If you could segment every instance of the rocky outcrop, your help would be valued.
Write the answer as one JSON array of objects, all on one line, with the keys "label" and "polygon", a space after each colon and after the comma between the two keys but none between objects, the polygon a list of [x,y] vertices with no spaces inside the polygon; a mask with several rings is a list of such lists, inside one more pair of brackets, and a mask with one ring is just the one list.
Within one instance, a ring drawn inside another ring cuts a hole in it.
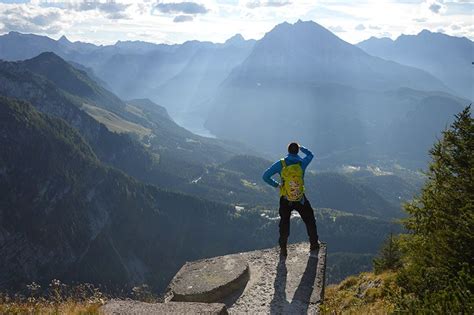
[{"label": "rocky outcrop", "polygon": [[223,301],[230,295],[242,288],[246,285],[250,277],[249,264],[244,254],[238,254],[234,255],[229,255],[187,263],[183,266],[173,279],[169,286],[169,299],[174,301],[195,302],[205,302],[209,303]]},{"label": "rocky outcrop", "polygon": [[[106,314],[173,313],[172,309],[178,305],[186,308],[186,313],[202,313],[202,304],[217,308],[207,312],[214,315],[220,312],[235,314],[317,314],[324,295],[326,256],[326,245],[322,244],[317,258],[309,256],[309,244],[303,243],[290,245],[288,249],[288,258],[280,257],[278,248],[268,249],[223,256],[186,263],[175,276],[169,285],[165,298],[165,303],[157,304],[150,304],[133,301],[112,301],[106,304],[101,310]],[[219,310],[218,305],[226,305],[224,311]]]},{"label": "rocky outcrop", "polygon": [[112,300],[102,307],[101,308],[101,314],[121,314],[125,315],[148,314],[201,314],[212,315],[216,314],[221,315],[228,313],[224,304],[214,303],[181,303],[177,302],[163,303],[149,303],[130,300]]}]

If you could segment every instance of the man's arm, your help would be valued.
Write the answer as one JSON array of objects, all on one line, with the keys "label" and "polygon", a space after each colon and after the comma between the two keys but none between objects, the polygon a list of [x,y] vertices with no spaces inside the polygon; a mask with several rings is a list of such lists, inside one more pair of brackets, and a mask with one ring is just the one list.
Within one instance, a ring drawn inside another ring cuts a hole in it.
[{"label": "man's arm", "polygon": [[265,182],[270,185],[276,188],[279,187],[280,183],[277,181],[271,178],[274,175],[280,172],[282,168],[281,162],[279,161],[277,161],[269,168],[265,171],[262,177]]},{"label": "man's arm", "polygon": [[312,160],[314,155],[313,154],[310,150],[302,146],[300,146],[300,150],[303,154],[307,155],[302,159],[302,165],[303,169],[307,169],[306,168],[310,163]]}]

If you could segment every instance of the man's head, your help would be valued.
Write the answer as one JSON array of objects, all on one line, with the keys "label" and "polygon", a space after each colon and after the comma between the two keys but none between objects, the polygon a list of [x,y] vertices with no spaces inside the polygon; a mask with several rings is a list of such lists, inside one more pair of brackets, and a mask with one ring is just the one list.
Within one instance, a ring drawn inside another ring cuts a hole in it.
[{"label": "man's head", "polygon": [[293,142],[288,145],[288,153],[293,154],[298,154],[299,150],[299,144],[295,142]]}]

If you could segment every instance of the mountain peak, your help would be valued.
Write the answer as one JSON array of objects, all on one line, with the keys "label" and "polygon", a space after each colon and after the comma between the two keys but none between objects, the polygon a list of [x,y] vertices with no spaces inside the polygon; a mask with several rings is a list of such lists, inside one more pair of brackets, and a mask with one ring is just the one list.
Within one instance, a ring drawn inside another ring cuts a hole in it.
[{"label": "mountain peak", "polygon": [[422,31],[417,34],[420,35],[428,35],[433,34],[432,32],[426,29],[423,29]]},{"label": "mountain peak", "polygon": [[317,33],[330,35],[337,38],[337,36],[332,33],[328,30],[319,24],[315,22],[310,20],[306,21],[299,19],[296,23],[292,24],[285,22],[279,24],[272,29],[268,34],[273,33],[284,32],[288,31],[293,33],[293,32],[297,33],[301,35],[307,35],[311,36]]},{"label": "mountain peak", "polygon": [[225,41],[225,44],[237,44],[245,41],[244,37],[239,33],[237,34],[236,34]]},{"label": "mountain peak", "polygon": [[11,31],[7,34],[10,36],[20,36],[23,35],[19,32],[15,31]]},{"label": "mountain peak", "polygon": [[62,35],[58,40],[59,44],[60,43],[70,44],[71,43],[65,35]]},{"label": "mountain peak", "polygon": [[350,45],[342,40],[330,31],[314,21],[306,21],[298,20],[296,23],[292,24],[285,22],[274,27],[270,32],[266,33],[264,37],[260,42],[265,45],[270,45],[274,48],[277,46],[293,47],[298,50],[313,49],[317,49],[323,46],[328,47],[334,47],[346,44],[350,46]]},{"label": "mountain peak", "polygon": [[61,63],[69,66],[70,65],[59,56],[53,52],[47,51],[49,52],[44,52],[35,57],[28,60],[27,61],[31,63],[32,62],[36,62],[53,61],[56,63]]},{"label": "mountain peak", "polygon": [[394,41],[389,37],[380,37],[371,36],[371,37],[358,43],[357,46],[362,47],[366,47],[366,46],[371,44],[374,43],[386,45],[390,45],[394,43]]}]

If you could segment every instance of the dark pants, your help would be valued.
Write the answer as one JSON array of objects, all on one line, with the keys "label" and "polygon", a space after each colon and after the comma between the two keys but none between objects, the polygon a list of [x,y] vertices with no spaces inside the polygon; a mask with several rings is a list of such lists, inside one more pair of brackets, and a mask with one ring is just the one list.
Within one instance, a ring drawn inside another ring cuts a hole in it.
[{"label": "dark pants", "polygon": [[311,246],[312,247],[317,246],[318,242],[318,236],[317,232],[316,223],[313,210],[310,203],[304,195],[304,204],[298,201],[296,202],[289,202],[286,198],[282,197],[280,199],[280,204],[279,213],[280,217],[279,230],[280,236],[279,241],[280,247],[286,247],[288,237],[290,233],[290,219],[292,210],[296,210],[300,215],[304,223],[305,223]]}]

